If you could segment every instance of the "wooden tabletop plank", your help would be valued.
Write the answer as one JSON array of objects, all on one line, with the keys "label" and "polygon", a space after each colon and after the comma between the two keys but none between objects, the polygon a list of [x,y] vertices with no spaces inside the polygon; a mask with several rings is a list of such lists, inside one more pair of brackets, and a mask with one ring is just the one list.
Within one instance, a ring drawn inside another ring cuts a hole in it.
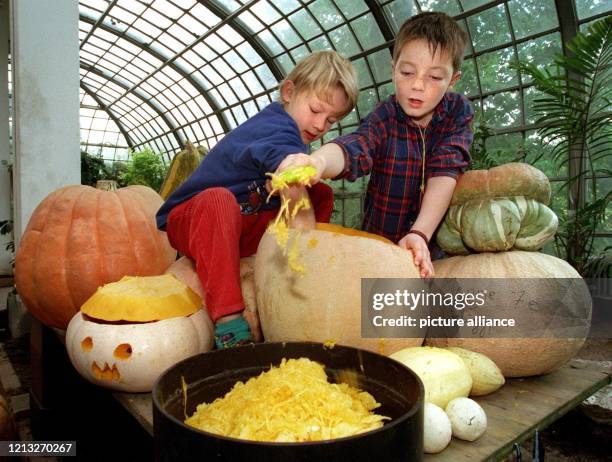
[{"label": "wooden tabletop plank", "polygon": [[152,398],[151,393],[122,393],[118,392],[113,394],[116,400],[125,407],[126,410],[132,414],[149,434],[153,437],[153,417]]},{"label": "wooden tabletop plank", "polygon": [[425,455],[425,460],[429,462],[499,460],[510,455],[514,443],[520,443],[533,436],[534,432],[545,428],[596,391],[610,382],[610,377],[607,373],[585,369],[576,369],[568,365],[546,376],[518,379],[508,379],[505,385],[493,394],[475,399],[484,409],[488,419],[487,432],[475,442],[466,442],[453,438],[450,445],[441,453]]},{"label": "wooden tabletop plank", "polygon": [[[514,443],[520,443],[533,436],[536,429],[540,430],[546,427],[601,388],[611,382],[609,373],[567,365],[555,372],[539,377],[508,379],[505,385],[495,393],[474,399],[483,407],[487,415],[488,427],[484,435],[475,442],[467,442],[453,438],[450,445],[442,453],[425,455],[425,460],[429,462],[500,460],[510,454]],[[148,433],[153,435],[153,418],[151,393],[140,394],[114,393],[115,398],[137,419]]]}]

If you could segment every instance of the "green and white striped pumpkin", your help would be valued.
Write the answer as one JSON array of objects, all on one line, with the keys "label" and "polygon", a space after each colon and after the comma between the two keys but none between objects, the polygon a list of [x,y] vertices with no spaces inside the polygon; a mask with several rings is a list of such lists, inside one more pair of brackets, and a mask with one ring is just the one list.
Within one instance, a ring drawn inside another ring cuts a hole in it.
[{"label": "green and white striped pumpkin", "polygon": [[535,251],[541,248],[554,237],[559,221],[554,213],[547,205],[550,199],[550,185],[546,176],[539,170],[527,164],[517,163],[509,163],[486,170],[475,170],[467,172],[460,178],[453,194],[451,205],[437,234],[437,242],[448,255],[466,255],[473,252],[486,252],[505,251],[513,249]]},{"label": "green and white striped pumpkin", "polygon": [[556,215],[545,205],[534,200],[520,196],[492,199],[475,199],[462,204],[451,206],[437,236],[437,242],[444,251],[450,254],[468,254],[472,252],[485,252],[504,251],[512,249],[535,251],[542,247],[553,238],[557,229],[558,221]]}]

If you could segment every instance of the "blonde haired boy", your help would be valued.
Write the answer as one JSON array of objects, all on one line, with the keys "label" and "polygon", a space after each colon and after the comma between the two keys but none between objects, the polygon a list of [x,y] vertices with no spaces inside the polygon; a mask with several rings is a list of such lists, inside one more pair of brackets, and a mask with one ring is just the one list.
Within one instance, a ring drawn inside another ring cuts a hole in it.
[{"label": "blonde haired boy", "polygon": [[[319,139],[339,120],[352,110],[357,100],[358,88],[354,69],[348,60],[335,52],[325,51],[311,54],[298,63],[293,70],[281,84],[279,101],[273,103],[230,132],[209,152],[195,172],[170,196],[156,214],[158,229],[166,230],[171,245],[181,253],[193,259],[205,294],[205,305],[215,325],[215,341],[218,349],[254,340],[247,322],[241,315],[245,308],[240,286],[239,259],[254,254],[267,225],[276,215],[280,205],[277,197],[267,202],[266,173],[275,171],[281,162],[290,154],[307,152],[307,145]],[[329,222],[333,208],[333,194],[328,185],[318,184],[308,190],[317,221]]]},{"label": "blonde haired boy", "polygon": [[473,137],[470,125],[473,118],[473,110],[465,97],[449,91],[461,76],[460,69],[467,41],[467,35],[452,18],[443,13],[431,12],[411,17],[401,27],[395,42],[392,64],[392,76],[396,93],[378,105],[362,122],[356,132],[335,139],[310,155],[289,156],[280,166],[279,171],[293,165],[311,164],[318,168],[322,178],[347,179],[351,181],[371,173],[365,201],[363,229],[384,236],[411,251],[422,278],[434,275],[428,243],[448,208],[458,174],[466,169],[469,163],[469,150]]}]

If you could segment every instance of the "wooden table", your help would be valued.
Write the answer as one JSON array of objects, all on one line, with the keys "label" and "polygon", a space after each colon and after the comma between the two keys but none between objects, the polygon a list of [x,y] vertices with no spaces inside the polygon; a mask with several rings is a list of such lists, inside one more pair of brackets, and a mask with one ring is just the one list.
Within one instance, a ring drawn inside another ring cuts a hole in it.
[{"label": "wooden table", "polygon": [[[482,406],[487,414],[488,426],[486,433],[475,442],[466,442],[454,438],[448,448],[439,454],[425,456],[425,461],[431,462],[456,461],[501,460],[512,452],[514,443],[520,443],[532,437],[536,430],[542,430],[601,388],[610,383],[611,379],[609,373],[586,368],[580,361],[573,361],[559,370],[544,376],[520,379],[509,379],[501,389],[490,395],[476,399]],[[153,435],[152,403],[150,394],[137,394],[115,393],[114,397],[139,421],[145,430]]]}]

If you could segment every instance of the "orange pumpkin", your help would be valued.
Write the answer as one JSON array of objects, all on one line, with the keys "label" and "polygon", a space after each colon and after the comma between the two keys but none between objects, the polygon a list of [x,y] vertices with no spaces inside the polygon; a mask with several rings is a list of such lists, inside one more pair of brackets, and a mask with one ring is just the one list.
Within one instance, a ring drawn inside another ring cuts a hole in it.
[{"label": "orange pumpkin", "polygon": [[[240,273],[241,287],[245,309],[243,316],[247,321],[249,325],[255,341],[259,342],[263,341],[257,309],[255,290],[254,273],[255,256],[244,257],[240,261]],[[172,274],[190,288],[202,298],[202,303],[205,309],[205,294],[198,275],[195,269],[195,264],[193,260],[185,256],[183,256],[166,269],[165,274]]]},{"label": "orange pumpkin", "polygon": [[176,259],[176,251],[170,246],[165,233],[156,229],[155,214],[163,202],[160,196],[153,190],[144,186],[132,186],[114,191],[105,191],[82,185],[74,185],[61,188],[48,195],[34,210],[17,250],[15,265],[15,281],[18,292],[27,309],[44,324],[64,330],[81,305],[102,285],[117,281],[126,275],[137,276],[160,275]]}]

